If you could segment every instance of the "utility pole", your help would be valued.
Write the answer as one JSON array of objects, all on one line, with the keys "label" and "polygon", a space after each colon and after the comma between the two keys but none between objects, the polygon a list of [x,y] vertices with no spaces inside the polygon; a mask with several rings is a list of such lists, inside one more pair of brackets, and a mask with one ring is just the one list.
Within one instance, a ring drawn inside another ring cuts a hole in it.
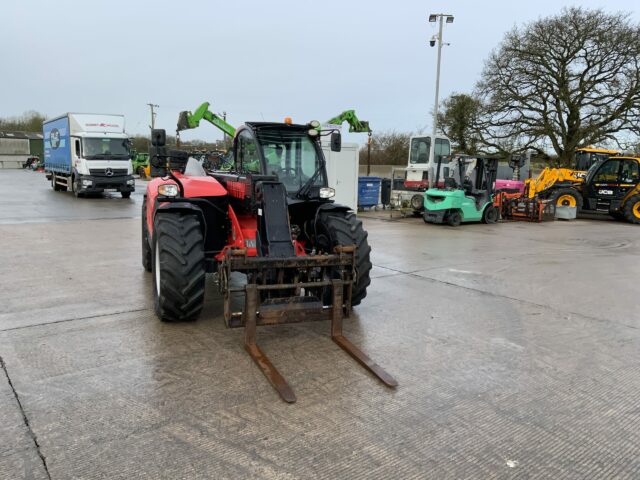
[{"label": "utility pole", "polygon": [[430,145],[429,164],[429,188],[436,187],[436,185],[430,182],[435,178],[435,151],[438,117],[439,91],[441,59],[441,54],[443,43],[443,29],[445,18],[447,23],[453,23],[454,18],[452,15],[439,13],[440,14],[429,14],[429,22],[434,23],[439,20],[439,33],[430,40],[430,44],[433,48],[437,42],[438,51],[437,60],[435,97],[433,119],[433,127]]},{"label": "utility pole", "polygon": [[158,105],[150,103],[146,104],[150,107],[151,117],[151,122],[150,129],[152,129],[152,131],[155,127],[155,121],[156,113],[154,112],[154,108],[159,108],[159,105]]}]

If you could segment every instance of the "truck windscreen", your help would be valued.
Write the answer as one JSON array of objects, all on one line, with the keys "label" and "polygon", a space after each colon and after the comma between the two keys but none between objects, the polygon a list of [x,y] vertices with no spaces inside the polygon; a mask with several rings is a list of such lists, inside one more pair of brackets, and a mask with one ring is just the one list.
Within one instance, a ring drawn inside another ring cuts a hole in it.
[{"label": "truck windscreen", "polygon": [[120,158],[124,159],[129,157],[129,151],[127,147],[128,144],[126,139],[118,138],[83,138],[83,148],[84,158],[89,159],[112,158]]}]

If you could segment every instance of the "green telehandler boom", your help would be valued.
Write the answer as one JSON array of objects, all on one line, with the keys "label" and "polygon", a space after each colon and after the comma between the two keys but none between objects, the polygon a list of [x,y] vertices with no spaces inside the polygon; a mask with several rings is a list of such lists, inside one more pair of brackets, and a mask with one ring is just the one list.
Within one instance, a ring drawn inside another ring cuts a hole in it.
[{"label": "green telehandler boom", "polygon": [[347,110],[324,123],[326,124],[335,125],[340,125],[346,121],[349,125],[349,132],[354,133],[366,133],[371,134],[371,130],[368,121],[363,121],[359,120],[354,110]]},{"label": "green telehandler boom", "polygon": [[[197,128],[202,120],[208,121],[229,136],[233,137],[235,133],[235,128],[218,115],[209,110],[210,102],[204,102],[192,113],[189,111],[180,112],[177,124],[177,131]],[[357,116],[354,110],[347,110],[329,120],[324,124],[337,125],[347,122],[349,126],[349,132],[354,133],[371,133],[368,121],[361,121]]]},{"label": "green telehandler boom", "polygon": [[222,118],[218,115],[209,111],[209,102],[204,102],[192,113],[189,111],[184,111],[180,112],[177,124],[177,132],[198,127],[201,120],[206,120],[221,130],[227,135],[232,138],[234,137],[236,129]]}]

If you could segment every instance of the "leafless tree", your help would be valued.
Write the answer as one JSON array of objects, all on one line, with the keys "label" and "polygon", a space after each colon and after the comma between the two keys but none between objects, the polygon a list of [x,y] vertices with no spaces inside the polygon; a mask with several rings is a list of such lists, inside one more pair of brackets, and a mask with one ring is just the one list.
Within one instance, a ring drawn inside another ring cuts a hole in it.
[{"label": "leafless tree", "polygon": [[476,92],[483,104],[477,131],[483,144],[501,153],[532,148],[541,152],[545,141],[549,143],[562,163],[568,163],[577,147],[605,142],[618,142],[620,135],[640,132],[640,28],[630,23],[628,15],[574,7],[563,10],[559,15],[540,19],[521,28],[513,28],[487,60]]},{"label": "leafless tree", "polygon": [[[371,154],[371,165],[406,165],[408,161],[408,153],[410,134],[391,131],[376,132],[372,135]],[[359,157],[361,164],[367,164],[367,145],[361,148]]]}]

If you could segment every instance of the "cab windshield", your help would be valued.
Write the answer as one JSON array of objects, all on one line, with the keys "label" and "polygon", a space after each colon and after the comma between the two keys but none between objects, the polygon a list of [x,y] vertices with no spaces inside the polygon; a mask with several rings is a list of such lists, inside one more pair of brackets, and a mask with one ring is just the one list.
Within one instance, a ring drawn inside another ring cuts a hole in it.
[{"label": "cab windshield", "polygon": [[575,169],[583,171],[589,170],[594,164],[601,160],[608,158],[611,154],[603,153],[598,153],[582,151],[578,151],[575,156]]},{"label": "cab windshield", "polygon": [[84,158],[89,159],[116,158],[121,159],[128,158],[130,155],[128,147],[127,140],[122,138],[106,138],[101,137],[97,138],[83,138],[83,148]]},{"label": "cab windshield", "polygon": [[300,131],[262,128],[256,132],[266,165],[265,175],[276,175],[289,192],[297,192],[315,175],[314,180],[310,186],[323,186],[327,184],[324,175],[324,169],[321,169],[321,153],[317,144],[308,135],[306,131]]},{"label": "cab windshield", "polygon": [[[410,165],[419,164],[425,164],[429,163],[431,137],[415,137],[411,139],[409,161]],[[435,150],[434,154],[436,162],[441,157],[450,155],[450,142],[446,139],[436,138]]]}]

